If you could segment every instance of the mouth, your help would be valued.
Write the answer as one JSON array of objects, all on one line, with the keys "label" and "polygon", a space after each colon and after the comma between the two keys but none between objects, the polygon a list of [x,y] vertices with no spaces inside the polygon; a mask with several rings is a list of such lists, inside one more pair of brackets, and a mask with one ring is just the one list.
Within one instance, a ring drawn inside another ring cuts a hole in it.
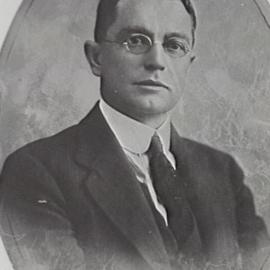
[{"label": "mouth", "polygon": [[150,80],[145,80],[134,83],[136,85],[142,86],[148,88],[162,88],[169,89],[169,86],[159,81],[157,81],[149,79]]}]

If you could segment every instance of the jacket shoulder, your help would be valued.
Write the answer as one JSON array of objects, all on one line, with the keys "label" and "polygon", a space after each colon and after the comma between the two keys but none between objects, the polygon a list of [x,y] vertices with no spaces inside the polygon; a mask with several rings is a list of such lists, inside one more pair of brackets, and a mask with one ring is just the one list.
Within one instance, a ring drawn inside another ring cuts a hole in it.
[{"label": "jacket shoulder", "polygon": [[[2,172],[9,168],[9,169],[13,170],[18,167],[20,168],[29,163],[29,164],[33,162],[38,163],[45,167],[56,167],[52,164],[56,164],[66,163],[71,156],[75,147],[78,130],[78,124],[73,126],[69,127],[58,133],[54,135],[36,140],[25,145],[15,151],[9,155],[6,159],[4,163]],[[61,163],[58,161],[61,160]]]},{"label": "jacket shoulder", "polygon": [[205,163],[213,162],[213,164],[215,164],[227,162],[231,163],[232,162],[236,163],[233,158],[230,154],[203,143],[186,138],[183,138],[183,144],[182,151],[183,151],[189,156],[196,159],[196,160],[200,160],[200,162]]},{"label": "jacket shoulder", "polygon": [[64,160],[71,157],[77,149],[77,148],[81,143],[81,139],[89,141],[88,137],[95,138],[95,131],[98,125],[97,122],[100,122],[99,112],[97,104],[79,123],[71,126],[51,136],[50,136],[36,140],[27,144],[10,154],[6,160],[8,162],[22,156],[28,155],[37,158],[37,159],[50,162],[50,161],[55,160],[59,162],[59,159]]}]

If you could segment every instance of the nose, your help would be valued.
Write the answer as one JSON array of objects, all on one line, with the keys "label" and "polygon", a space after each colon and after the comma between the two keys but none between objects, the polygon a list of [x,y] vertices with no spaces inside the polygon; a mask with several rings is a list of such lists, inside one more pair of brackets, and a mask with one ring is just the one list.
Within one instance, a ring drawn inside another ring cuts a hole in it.
[{"label": "nose", "polygon": [[155,43],[148,52],[145,56],[146,57],[144,65],[146,70],[153,71],[159,70],[161,71],[165,70],[165,52],[162,46],[162,44],[159,44]]}]

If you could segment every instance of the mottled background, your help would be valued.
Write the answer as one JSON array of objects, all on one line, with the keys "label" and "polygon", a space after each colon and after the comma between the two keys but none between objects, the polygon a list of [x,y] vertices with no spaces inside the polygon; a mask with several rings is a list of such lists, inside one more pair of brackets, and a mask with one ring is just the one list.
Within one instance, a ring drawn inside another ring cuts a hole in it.
[{"label": "mottled background", "polygon": [[[196,49],[197,60],[190,71],[189,78],[183,98],[174,114],[174,122],[180,133],[184,136],[195,139],[231,153],[237,160],[245,172],[247,183],[254,192],[257,209],[264,218],[270,231],[270,75],[270,40],[269,13],[262,14],[253,0],[194,0],[198,12],[199,20]],[[53,134],[72,124],[77,123],[91,108],[99,96],[99,82],[91,73],[83,53],[84,40],[92,38],[96,1],[84,0],[25,0],[19,10],[0,55],[0,167],[8,154],[26,143],[45,136]],[[270,11],[268,6],[266,12]]]}]

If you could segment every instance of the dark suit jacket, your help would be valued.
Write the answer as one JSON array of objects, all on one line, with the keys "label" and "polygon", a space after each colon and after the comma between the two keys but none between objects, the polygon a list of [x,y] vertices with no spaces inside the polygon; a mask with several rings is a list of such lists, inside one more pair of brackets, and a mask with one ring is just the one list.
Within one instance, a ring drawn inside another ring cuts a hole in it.
[{"label": "dark suit jacket", "polygon": [[[6,161],[1,176],[1,214],[2,236],[16,269],[53,269],[57,270],[66,269],[143,269],[170,269],[168,256],[150,206],[146,199],[127,159],[119,144],[96,105],[89,115],[78,124],[69,128],[54,136],[31,143],[12,154]],[[267,238],[265,226],[261,218],[256,216],[251,192],[243,183],[243,174],[232,158],[228,155],[196,142],[182,138],[172,129],[172,150],[176,159],[179,182],[185,190],[186,198],[192,210],[199,236],[198,246],[206,261],[217,264],[235,259],[239,251],[249,254],[256,248],[260,239]]]}]

